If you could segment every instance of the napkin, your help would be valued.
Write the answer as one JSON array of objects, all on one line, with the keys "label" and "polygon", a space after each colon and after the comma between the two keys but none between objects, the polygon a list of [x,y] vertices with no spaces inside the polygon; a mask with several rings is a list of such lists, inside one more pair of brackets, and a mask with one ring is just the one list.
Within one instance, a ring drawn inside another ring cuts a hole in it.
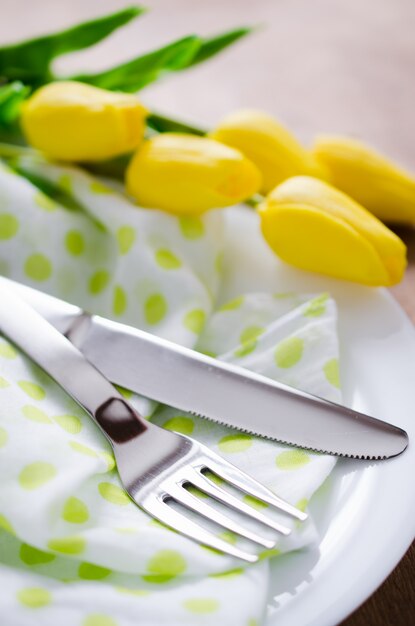
[{"label": "napkin", "polygon": [[[292,534],[279,539],[276,549],[263,553],[260,562],[250,566],[195,543],[161,525],[135,506],[123,491],[108,442],[88,416],[49,377],[4,338],[0,337],[0,614],[5,625],[82,626],[149,626],[195,624],[258,625],[264,621],[269,578],[269,560],[284,552],[299,549],[315,541],[317,534],[312,519],[303,524],[291,522]],[[177,217],[137,207],[117,189],[81,169],[53,164],[40,158],[23,157],[10,166],[0,165],[0,273],[65,299],[94,312],[137,327],[335,401],[340,401],[335,303],[328,294],[246,293],[218,307],[223,265],[225,211],[211,211],[200,217]],[[279,495],[303,510],[335,465],[333,457],[301,450],[239,432],[120,390],[148,418],[161,426],[190,435],[273,489]],[[222,535],[234,544],[240,541],[228,531]],[[259,504],[247,497],[253,507]]]}]

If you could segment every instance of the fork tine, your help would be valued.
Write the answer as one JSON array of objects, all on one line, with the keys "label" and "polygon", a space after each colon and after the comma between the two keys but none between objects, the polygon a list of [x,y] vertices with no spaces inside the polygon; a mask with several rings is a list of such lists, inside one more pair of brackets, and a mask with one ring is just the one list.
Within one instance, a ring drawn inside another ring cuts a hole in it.
[{"label": "fork tine", "polygon": [[268,549],[275,547],[276,543],[275,541],[262,537],[256,533],[246,529],[237,522],[228,517],[194,496],[182,486],[176,485],[169,489],[169,494],[176,500],[191,510],[196,512],[210,520],[247,539],[263,546]]},{"label": "fork tine", "polygon": [[251,563],[257,562],[259,557],[240,549],[217,537],[212,533],[171,507],[159,498],[154,496],[141,501],[139,505],[151,515],[168,526],[177,531],[198,542],[229,555],[233,556]]},{"label": "fork tine", "polygon": [[244,491],[248,494],[273,506],[296,518],[301,521],[305,521],[309,515],[278,497],[269,489],[241,470],[217,455],[213,455],[208,449],[208,456],[209,462],[206,466],[220,477],[226,480],[236,487]]},{"label": "fork tine", "polygon": [[197,469],[192,467],[188,469],[192,472],[185,477],[199,489],[219,501],[239,511],[279,532],[284,535],[290,535],[290,529],[275,521],[237,498],[232,494],[224,490],[212,482],[202,473]]}]

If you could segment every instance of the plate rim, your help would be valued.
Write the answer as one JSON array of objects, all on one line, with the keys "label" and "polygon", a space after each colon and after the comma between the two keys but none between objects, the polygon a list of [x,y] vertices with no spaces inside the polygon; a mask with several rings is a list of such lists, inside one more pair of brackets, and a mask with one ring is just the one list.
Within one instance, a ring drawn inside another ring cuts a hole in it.
[{"label": "plate rim", "polygon": [[[354,612],[375,592],[394,570],[414,540],[415,530],[412,523],[402,524],[404,519],[412,520],[410,513],[403,510],[394,514],[393,525],[400,528],[392,543],[388,547],[388,552],[382,556],[382,560],[376,562],[376,566],[369,576],[358,575],[348,589],[343,589],[338,594],[337,601],[328,603],[326,607],[315,610],[315,614],[308,619],[300,621],[291,611],[288,604],[285,610],[275,612],[275,618],[271,616],[264,622],[268,626],[273,626],[278,623],[278,626],[329,626],[340,623]],[[411,322],[392,295],[385,289],[379,289],[378,293],[384,301],[386,305],[399,322],[402,334],[401,344],[405,350],[409,361],[412,355],[412,362],[415,362],[415,329]],[[381,477],[386,475],[388,464],[397,474],[400,464],[404,467],[411,464],[415,467],[414,447],[410,443],[407,450],[403,455],[377,465],[375,481],[380,482]],[[361,482],[365,480],[364,474],[369,470],[366,466],[355,470],[361,474]],[[409,509],[415,514],[415,492],[413,493]],[[316,582],[319,586],[321,582],[318,576],[318,564],[316,570],[317,577]],[[408,425],[400,421],[399,425],[408,430]],[[347,566],[343,564],[341,568],[347,575]],[[312,593],[311,583],[307,592]],[[353,465],[361,461],[352,461]],[[304,592],[300,595],[304,598]],[[410,436],[411,442],[414,438]],[[331,582],[334,585],[333,578]]]},{"label": "plate rim", "polygon": [[[371,352],[373,364],[380,362],[377,353],[381,351],[382,341],[388,348],[389,367],[380,369],[365,382],[375,387],[376,398],[380,387],[385,397],[386,384],[393,382],[394,393],[401,393],[406,402],[399,396],[401,405],[396,412],[397,419],[392,419],[376,406],[365,406],[364,398],[347,398],[347,384],[345,403],[363,411],[374,414],[381,419],[392,422],[408,431],[410,443],[405,453],[390,460],[378,462],[376,472],[363,461],[344,460],[366,479],[360,481],[364,487],[376,488],[378,477],[386,477],[386,483],[409,467],[415,474],[415,446],[410,442],[415,441],[415,424],[411,421],[408,408],[410,392],[415,382],[408,376],[408,369],[415,361],[415,327],[388,290],[369,288],[294,269],[280,262],[267,247],[261,236],[258,222],[252,213],[238,206],[227,210],[225,241],[229,247],[226,254],[232,255],[233,267],[238,266],[238,273],[228,275],[223,289],[227,299],[251,291],[294,291],[311,294],[329,291],[336,302],[339,311],[340,369],[342,374],[349,365],[350,356],[356,348],[356,341],[345,349],[354,315],[360,325],[353,337],[364,336],[363,347],[373,341]],[[341,622],[369,598],[395,568],[414,539],[415,533],[414,523],[408,523],[401,529],[403,519],[415,520],[415,491],[407,489],[409,495],[404,507],[394,514],[392,527],[399,529],[388,551],[376,565],[375,572],[371,561],[364,563],[365,569],[352,581],[340,580],[335,589],[339,571],[338,565],[334,569],[318,558],[316,567],[310,569],[309,575],[314,576],[313,583],[298,591],[294,588],[294,600],[283,603],[272,613],[268,603],[268,615],[264,622],[265,626],[332,626]],[[327,590],[320,606],[316,590],[318,585],[327,578],[327,571],[331,574],[327,583],[333,593],[328,601]],[[309,552],[305,550],[284,555],[284,576],[288,573],[287,562]],[[369,545],[372,538],[370,531],[367,535],[366,555],[371,559],[378,546]],[[270,599],[278,602],[282,596],[276,594],[270,577]],[[401,377],[388,380],[387,373],[400,372]],[[277,567],[278,558],[270,561],[271,570]],[[385,378],[384,387],[374,378]],[[341,571],[348,570],[343,561]],[[370,530],[370,524],[366,523],[364,530]],[[319,547],[329,535],[328,530]],[[406,379],[402,374],[406,364]],[[301,598],[301,603],[295,602],[295,598]],[[411,480],[407,477],[406,487]]]}]

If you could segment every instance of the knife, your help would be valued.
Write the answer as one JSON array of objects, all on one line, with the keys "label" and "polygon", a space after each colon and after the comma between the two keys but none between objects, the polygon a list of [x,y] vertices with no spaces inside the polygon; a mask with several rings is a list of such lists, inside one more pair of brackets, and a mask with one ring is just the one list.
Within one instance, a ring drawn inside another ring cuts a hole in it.
[{"label": "knife", "polygon": [[[386,459],[402,453],[408,445],[408,434],[400,428],[349,408],[295,389],[235,365],[220,361],[135,328],[88,313],[76,306],[0,276],[0,291],[2,284],[14,290],[29,304],[68,339],[112,382],[156,401],[211,420],[226,426],[291,445],[324,453],[361,459]],[[2,298],[0,306],[8,306]]]}]

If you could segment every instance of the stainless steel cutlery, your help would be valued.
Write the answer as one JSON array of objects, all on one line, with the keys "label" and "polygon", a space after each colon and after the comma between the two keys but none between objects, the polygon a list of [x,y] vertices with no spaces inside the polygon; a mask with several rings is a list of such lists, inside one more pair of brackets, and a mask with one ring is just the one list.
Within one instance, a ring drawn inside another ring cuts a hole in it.
[{"label": "stainless steel cutlery", "polygon": [[[89,314],[66,302],[1,277],[0,284],[17,293],[63,334],[111,381],[159,402],[205,417],[230,427],[293,445],[331,454],[364,459],[384,459],[400,454],[408,446],[408,437],[405,431],[393,425],[349,408],[297,390],[245,369],[206,356],[132,327]],[[10,309],[3,297],[4,315],[11,315]]]},{"label": "stainless steel cutlery", "polygon": [[[193,439],[161,428],[145,420],[120,394],[116,389],[85,357],[76,347],[28,304],[9,289],[3,280],[0,284],[0,331],[40,366],[79,403],[98,425],[113,447],[120,479],[133,501],[145,511],[168,526],[196,541],[249,562],[258,561],[258,554],[231,544],[201,523],[200,519],[208,520],[218,529],[230,531],[258,546],[269,549],[275,545],[275,539],[264,533],[264,525],[279,534],[288,535],[290,529],[267,513],[258,510],[246,503],[225,487],[232,487],[269,505],[288,516],[304,521],[307,515],[279,498],[264,486]],[[213,507],[207,499],[198,498],[188,487],[193,487],[225,507]],[[82,318],[77,317],[78,327],[72,323],[70,334],[82,333]],[[232,508],[244,517],[242,522],[226,513],[226,509]],[[224,481],[222,486],[212,479],[212,475]],[[252,529],[252,520],[257,528]]]}]

